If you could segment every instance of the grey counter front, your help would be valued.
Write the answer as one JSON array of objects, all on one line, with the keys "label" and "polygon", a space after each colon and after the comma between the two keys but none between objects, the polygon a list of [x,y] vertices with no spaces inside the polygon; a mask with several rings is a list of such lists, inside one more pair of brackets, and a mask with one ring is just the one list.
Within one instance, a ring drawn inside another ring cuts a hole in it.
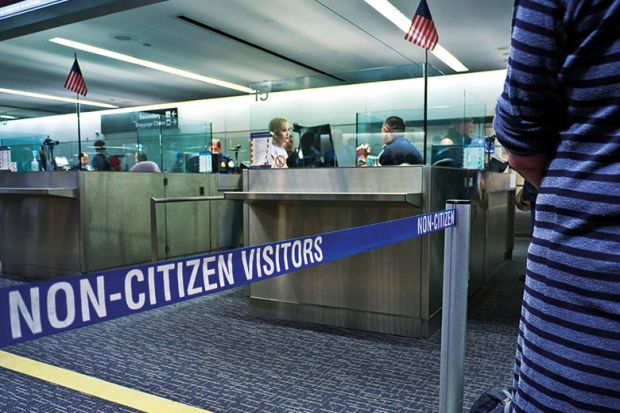
[{"label": "grey counter front", "polygon": [[[151,261],[150,199],[186,196],[212,196],[225,191],[239,190],[241,186],[241,175],[153,173],[76,172],[32,172],[0,174],[0,259],[3,273],[34,278],[46,278],[95,271]],[[237,202],[224,200],[220,201],[161,205],[157,207],[158,233],[158,255],[161,259],[236,247],[242,243],[242,206]]]},{"label": "grey counter front", "polygon": [[[245,171],[242,192],[229,197],[244,200],[244,238],[246,246],[379,222],[444,209],[446,200],[451,198],[472,199],[472,222],[470,292],[479,289],[512,248],[511,238],[512,230],[511,213],[513,188],[510,184],[510,176],[458,169],[421,167],[254,170]],[[409,336],[426,337],[438,328],[441,316],[443,257],[443,232],[430,235],[250,285],[249,298],[252,311],[265,316]]]}]

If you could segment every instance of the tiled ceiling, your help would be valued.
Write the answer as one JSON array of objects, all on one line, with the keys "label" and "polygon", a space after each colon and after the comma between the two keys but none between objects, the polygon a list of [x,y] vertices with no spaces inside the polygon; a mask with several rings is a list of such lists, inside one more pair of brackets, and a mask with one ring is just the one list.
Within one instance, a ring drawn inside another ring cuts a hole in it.
[{"label": "tiled ceiling", "polygon": [[[67,97],[74,96],[62,87],[73,59],[74,50],[49,42],[52,37],[66,38],[243,85],[261,81],[316,76],[321,72],[341,77],[341,73],[362,69],[409,64],[423,60],[422,50],[403,41],[403,33],[362,0],[180,0],[157,1],[71,0],[24,17],[4,20],[0,26],[0,87]],[[504,67],[509,42],[512,0],[434,0],[429,3],[439,31],[441,43],[473,71],[492,70]],[[78,52],[79,61],[89,88],[88,99],[117,105],[121,107],[234,95],[242,93],[83,52]],[[0,93],[0,114],[27,117],[72,112],[74,105]],[[407,16],[413,15],[418,0],[391,0]],[[447,75],[453,71],[432,56],[430,63]],[[190,24],[177,17],[183,15],[200,24]]]}]

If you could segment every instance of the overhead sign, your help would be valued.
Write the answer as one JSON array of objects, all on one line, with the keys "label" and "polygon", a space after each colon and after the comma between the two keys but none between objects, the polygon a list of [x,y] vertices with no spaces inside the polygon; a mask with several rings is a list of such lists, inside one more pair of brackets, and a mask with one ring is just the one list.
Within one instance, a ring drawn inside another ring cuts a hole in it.
[{"label": "overhead sign", "polygon": [[169,109],[162,109],[139,112],[134,113],[134,123],[137,129],[152,128],[162,127],[165,128],[176,128],[178,125],[178,108],[171,108]]},{"label": "overhead sign", "polygon": [[161,109],[137,112],[110,114],[101,116],[101,132],[104,134],[130,132],[146,129],[174,129],[178,128],[178,108],[167,108]]}]

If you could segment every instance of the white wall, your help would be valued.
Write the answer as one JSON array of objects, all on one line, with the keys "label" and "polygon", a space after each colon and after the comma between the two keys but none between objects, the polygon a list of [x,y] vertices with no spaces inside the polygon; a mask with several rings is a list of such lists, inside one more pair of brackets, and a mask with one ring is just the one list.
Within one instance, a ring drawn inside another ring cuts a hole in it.
[{"label": "white wall", "polygon": [[[255,102],[254,96],[247,96],[161,104],[145,107],[83,113],[80,118],[83,140],[94,140],[96,132],[100,130],[100,116],[104,114],[178,106],[180,126],[202,120],[211,122],[215,132],[238,131],[266,128],[269,119],[278,115],[302,124],[330,123],[335,124],[354,124],[356,112],[386,111],[400,109],[419,109],[421,114],[423,102],[423,79],[402,80],[274,93],[264,102]],[[471,110],[466,116],[492,115],[505,78],[505,70],[429,78],[429,115],[431,119],[463,116],[464,91],[467,89],[466,104]],[[10,121],[0,128],[0,135],[21,134],[46,135],[62,141],[76,140],[76,114]]]}]

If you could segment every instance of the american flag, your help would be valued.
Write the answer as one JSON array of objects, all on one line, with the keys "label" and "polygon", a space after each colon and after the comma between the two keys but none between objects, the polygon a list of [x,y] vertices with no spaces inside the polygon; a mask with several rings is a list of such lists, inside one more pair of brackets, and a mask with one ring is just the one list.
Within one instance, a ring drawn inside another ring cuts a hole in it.
[{"label": "american flag", "polygon": [[412,20],[411,26],[405,36],[405,40],[406,40],[424,48],[432,51],[437,43],[439,38],[428,6],[426,0],[421,0],[416,12]]},{"label": "american flag", "polygon": [[83,77],[76,57],[74,61],[73,65],[65,82],[64,87],[82,96],[86,96],[87,92],[87,89],[85,81]]}]

